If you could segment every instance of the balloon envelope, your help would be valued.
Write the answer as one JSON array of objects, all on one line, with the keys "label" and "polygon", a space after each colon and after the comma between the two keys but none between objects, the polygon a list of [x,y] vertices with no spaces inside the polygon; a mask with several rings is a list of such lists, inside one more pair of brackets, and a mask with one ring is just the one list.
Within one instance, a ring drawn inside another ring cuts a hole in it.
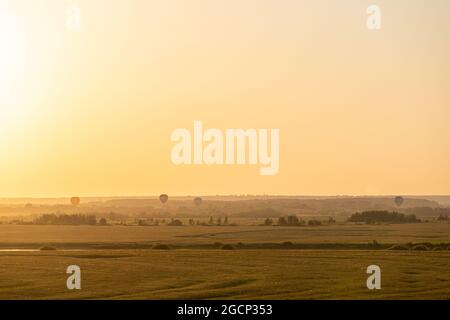
[{"label": "balloon envelope", "polygon": [[398,196],[398,198],[397,196],[394,200],[396,205],[400,207],[403,203],[404,201],[403,197]]},{"label": "balloon envelope", "polygon": [[169,198],[167,194],[161,194],[159,198],[161,202],[161,203],[165,204],[168,200],[168,198]]},{"label": "balloon envelope", "polygon": [[71,204],[74,206],[78,206],[80,203],[80,198],[78,197],[72,197],[70,200]]},{"label": "balloon envelope", "polygon": [[197,197],[194,199],[194,203],[196,206],[200,206],[201,205],[203,200],[201,199],[203,198]]}]

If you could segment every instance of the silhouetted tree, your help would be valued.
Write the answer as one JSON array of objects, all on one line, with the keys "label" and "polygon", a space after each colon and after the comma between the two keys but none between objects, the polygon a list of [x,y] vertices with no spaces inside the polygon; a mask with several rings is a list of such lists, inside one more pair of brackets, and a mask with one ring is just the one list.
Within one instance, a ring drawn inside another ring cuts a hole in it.
[{"label": "silhouetted tree", "polygon": [[58,215],[54,214],[44,214],[40,217],[35,219],[33,223],[40,225],[96,225],[97,223],[96,217],[92,215],[73,214],[73,215],[62,214]]},{"label": "silhouetted tree", "polygon": [[304,224],[304,221],[300,221],[297,216],[293,215],[285,217],[280,217],[278,220],[278,224],[281,226],[299,226]]},{"label": "silhouetted tree", "polygon": [[349,221],[354,222],[362,222],[370,224],[373,223],[413,223],[420,222],[414,214],[405,215],[397,212],[381,211],[364,211],[366,212],[357,213],[353,214],[349,219]]},{"label": "silhouetted tree", "polygon": [[180,220],[176,219],[174,220],[172,220],[169,224],[168,222],[168,226],[182,226],[183,224]]}]

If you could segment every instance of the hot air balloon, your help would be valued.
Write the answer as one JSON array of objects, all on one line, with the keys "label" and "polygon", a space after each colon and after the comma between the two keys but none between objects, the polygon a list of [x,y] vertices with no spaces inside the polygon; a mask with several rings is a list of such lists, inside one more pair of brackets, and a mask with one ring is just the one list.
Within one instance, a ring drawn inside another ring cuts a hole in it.
[{"label": "hot air balloon", "polygon": [[403,204],[404,200],[403,197],[399,196],[398,196],[396,197],[395,197],[394,201],[397,206],[399,207]]},{"label": "hot air balloon", "polygon": [[196,206],[200,206],[201,205],[203,200],[201,199],[203,198],[197,197],[195,198],[194,199],[194,203]]},{"label": "hot air balloon", "polygon": [[80,198],[78,197],[72,197],[70,200],[71,204],[74,206],[78,206],[80,203]]},{"label": "hot air balloon", "polygon": [[164,204],[168,201],[168,197],[169,198],[167,194],[161,194],[159,198],[162,204]]}]

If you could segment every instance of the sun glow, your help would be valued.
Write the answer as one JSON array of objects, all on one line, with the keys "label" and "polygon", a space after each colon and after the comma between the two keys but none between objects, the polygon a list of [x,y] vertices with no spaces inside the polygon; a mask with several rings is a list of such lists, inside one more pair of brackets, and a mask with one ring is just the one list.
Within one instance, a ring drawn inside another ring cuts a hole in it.
[{"label": "sun glow", "polygon": [[1,89],[5,89],[4,86],[7,86],[8,82],[14,79],[18,74],[20,67],[20,60],[22,52],[21,47],[20,35],[17,24],[17,20],[15,16],[10,14],[0,12],[0,80],[2,85]]},{"label": "sun glow", "polygon": [[24,75],[26,58],[25,60],[26,49],[23,34],[20,29],[17,17],[13,14],[5,12],[0,12],[0,125],[0,129],[3,134],[8,127],[14,127],[23,112],[22,108],[20,108],[20,99],[25,94],[20,92],[21,88],[20,83],[23,83],[22,79]]}]

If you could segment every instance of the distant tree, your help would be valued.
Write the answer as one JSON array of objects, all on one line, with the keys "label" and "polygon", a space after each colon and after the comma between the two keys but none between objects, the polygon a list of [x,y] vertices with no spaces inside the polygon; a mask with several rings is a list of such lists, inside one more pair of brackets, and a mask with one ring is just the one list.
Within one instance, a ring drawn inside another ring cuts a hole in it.
[{"label": "distant tree", "polygon": [[211,226],[214,222],[212,215],[209,220],[209,223]]},{"label": "distant tree", "polygon": [[288,225],[293,226],[301,225],[300,224],[300,222],[297,216],[293,215],[289,216],[287,218]]},{"label": "distant tree", "polygon": [[405,215],[397,212],[381,211],[364,211],[366,212],[357,213],[353,214],[349,219],[350,222],[363,222],[368,224],[377,223],[415,223],[420,222],[414,214]]},{"label": "distant tree", "polygon": [[101,218],[99,221],[99,224],[102,226],[106,226],[107,224],[107,220],[105,218]]},{"label": "distant tree", "polygon": [[273,225],[273,220],[270,218],[266,218],[268,219],[265,219],[264,225],[269,226]]},{"label": "distant tree", "polygon": [[280,217],[278,220],[278,225],[283,226],[287,226],[288,224],[288,223],[285,217]]},{"label": "distant tree", "polygon": [[148,225],[146,221],[147,220],[141,219],[139,219],[138,222],[138,226],[147,226]]},{"label": "distant tree", "polygon": [[74,215],[60,214],[58,215],[54,214],[44,214],[33,221],[33,224],[44,225],[96,225],[97,223],[96,217],[92,215],[72,214]]},{"label": "distant tree", "polygon": [[224,224],[227,225],[228,225],[229,221],[228,223],[228,216],[225,216],[224,220]]},{"label": "distant tree", "polygon": [[316,220],[312,219],[314,220],[309,220],[308,223],[308,225],[313,226],[318,226],[322,224],[321,221],[317,220]]},{"label": "distant tree", "polygon": [[95,225],[97,224],[97,220],[95,216],[91,215],[89,215],[88,218],[88,224],[91,225]]},{"label": "distant tree", "polygon": [[176,219],[174,220],[172,220],[169,224],[168,222],[168,226],[182,226],[183,224],[180,220]]},{"label": "distant tree", "polygon": [[285,217],[280,217],[278,220],[278,224],[281,226],[299,226],[304,224],[304,221],[299,220],[297,216],[293,215]]},{"label": "distant tree", "polygon": [[219,217],[217,220],[217,224],[220,225],[222,224],[222,219]]}]

